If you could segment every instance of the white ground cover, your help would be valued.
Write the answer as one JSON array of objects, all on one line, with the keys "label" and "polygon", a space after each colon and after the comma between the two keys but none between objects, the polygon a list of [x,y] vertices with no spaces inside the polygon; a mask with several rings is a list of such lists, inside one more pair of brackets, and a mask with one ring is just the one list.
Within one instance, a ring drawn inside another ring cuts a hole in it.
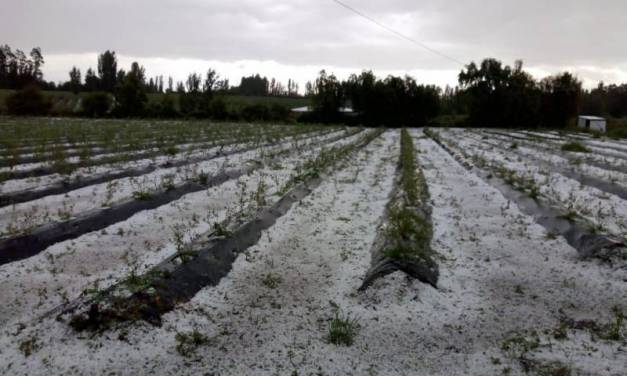
[{"label": "white ground cover", "polygon": [[[134,192],[142,192],[160,190],[165,181],[171,181],[174,185],[178,185],[202,172],[212,176],[220,171],[237,168],[250,160],[261,158],[264,153],[270,153],[291,148],[294,142],[302,142],[309,144],[334,137],[328,134],[300,141],[296,140],[287,141],[271,146],[263,147],[245,152],[173,168],[161,168],[141,176],[123,178],[74,190],[63,194],[47,196],[36,200],[0,208],[0,231],[4,232],[7,238],[13,233],[18,233],[30,228],[52,221],[63,221],[85,211],[109,205],[124,199],[131,198]],[[352,136],[341,142],[347,142],[358,136]]]},{"label": "white ground cover", "polygon": [[[189,143],[176,145],[179,152],[172,156],[167,156],[161,155],[146,159],[98,166],[88,166],[75,170],[69,176],[70,178],[91,169],[111,169],[112,166],[119,166],[127,163],[131,164],[136,162],[143,163],[157,159],[174,160],[204,153],[203,149],[217,143],[224,145],[232,142],[236,142],[238,138],[225,138],[211,141],[207,140],[200,142]],[[116,151],[109,153],[96,155],[88,157],[90,162],[96,162],[117,156],[124,155],[130,158],[148,152],[158,152],[160,148],[150,148],[146,149],[124,151],[120,152]],[[45,161],[20,164],[10,167],[4,167],[0,168],[0,173],[4,173],[14,171],[32,171],[38,168],[49,166],[56,161],[52,157]],[[26,189],[29,187],[21,181],[28,181],[36,183],[40,181],[45,184],[49,184],[48,177],[36,177],[31,179],[25,179],[17,180],[17,184],[10,184],[12,181],[0,182],[0,192],[20,189],[20,181],[22,189]],[[77,163],[81,161],[81,156],[73,156],[65,158],[66,163]],[[52,179],[66,178],[68,177],[58,174],[53,174]]]},{"label": "white ground cover", "polygon": [[516,140],[506,136],[481,131],[480,134],[481,134],[493,140],[498,140],[504,142],[504,145],[510,145],[515,142],[519,145],[524,145],[530,148],[539,148],[537,149],[548,148],[553,150],[557,153],[564,153],[564,155],[569,155],[574,156],[583,163],[588,162],[594,162],[606,165],[609,167],[616,167],[627,168],[627,160],[610,156],[594,153],[568,152],[561,151],[561,146],[558,144],[537,142],[530,140],[531,141]]},{"label": "white ground cover", "polygon": [[563,209],[565,215],[569,212],[573,211],[597,226],[604,232],[623,237],[627,232],[627,202],[619,197],[588,186],[584,186],[575,180],[566,177],[545,167],[539,167],[536,163],[525,161],[515,155],[508,155],[500,150],[496,150],[484,144],[470,139],[448,135],[445,130],[438,133],[444,138],[456,142],[458,148],[471,155],[483,158],[493,164],[515,171],[518,176],[534,179],[540,194],[549,202],[556,207]]},{"label": "white ground cover", "polygon": [[[511,151],[512,155],[521,155],[530,159],[530,163],[537,163],[537,159],[541,160],[543,165],[548,164],[556,166],[565,169],[576,171],[585,175],[597,178],[620,185],[627,187],[627,174],[601,168],[587,164],[584,160],[577,164],[571,163],[569,159],[532,147],[527,147],[526,143],[523,145],[518,145],[515,150]],[[487,139],[482,139],[481,135],[473,133],[467,132],[460,137],[465,137],[484,144],[486,148],[495,147],[499,147],[506,150],[512,145],[510,140],[504,141],[501,139],[494,139],[491,137]],[[500,149],[492,148],[496,151]]]},{"label": "white ground cover", "polygon": [[[547,240],[545,231],[482,180],[462,168],[432,141],[418,138],[421,132],[413,132],[433,202],[434,250],[441,255],[439,290],[434,289],[396,273],[376,282],[365,294],[356,291],[370,263],[370,248],[392,186],[398,155],[398,131],[389,131],[352,159],[347,167],[331,175],[314,192],[291,209],[235,262],[232,272],[215,287],[205,288],[191,301],[165,316],[163,328],[156,328],[143,324],[95,336],[75,333],[67,325],[50,319],[31,323],[21,331],[17,326],[6,327],[0,339],[0,373],[19,375],[78,374],[124,374],[307,375],[312,374],[335,375],[464,375],[523,374],[517,354],[501,349],[508,338],[538,338],[540,346],[524,355],[538,366],[557,360],[579,374],[620,375],[627,361],[624,343],[592,339],[585,331],[569,330],[564,341],[552,338],[552,331],[559,326],[561,317],[609,322],[611,308],[627,301],[624,281],[618,280],[604,266],[577,260],[576,252],[561,239]],[[332,345],[324,338],[337,305],[343,313],[357,318],[361,327],[351,348]],[[176,333],[197,330],[209,339],[186,358],[176,352]],[[17,348],[31,339],[33,353],[27,358]],[[265,282],[268,276],[281,277],[274,286]]]},{"label": "white ground cover", "polygon": [[627,151],[627,144],[624,139],[619,140],[608,138],[602,136],[599,138],[595,138],[588,134],[582,133],[573,133],[571,132],[563,134],[563,135],[556,131],[549,131],[547,132],[527,132],[525,133],[533,134],[541,136],[550,137],[557,137],[562,140],[577,139],[583,141],[587,144],[603,147],[604,146],[610,146],[619,148],[623,149]]},{"label": "white ground cover", "polygon": [[[0,293],[0,327],[5,327],[37,317],[68,299],[76,297],[88,287],[104,288],[122,277],[128,276],[134,268],[140,273],[176,252],[175,231],[182,233],[184,242],[190,242],[198,235],[211,229],[213,225],[245,209],[259,191],[260,183],[265,188],[261,194],[269,205],[279,198],[277,193],[294,172],[297,165],[320,154],[321,146],[311,147],[305,146],[281,158],[280,162],[260,168],[253,173],[206,190],[186,195],[180,199],[153,210],[142,211],[126,220],[110,226],[103,230],[86,234],[76,239],[58,243],[39,254],[28,259],[0,266],[0,280],[3,286]],[[343,145],[355,140],[359,135],[325,144],[325,148]]]},{"label": "white ground cover", "polygon": [[[238,258],[231,273],[218,286],[201,291],[192,302],[167,315],[163,328],[141,326],[128,332],[129,342],[110,341],[106,336],[90,340],[77,338],[76,334],[69,335],[67,326],[52,320],[46,320],[33,329],[43,344],[64,343],[60,346],[44,345],[38,353],[26,359],[14,349],[16,339],[7,334],[0,341],[0,364],[8,365],[12,361],[11,371],[17,374],[24,372],[64,372],[72,368],[79,372],[110,371],[130,374],[159,373],[196,373],[203,369],[234,374],[273,374],[277,370],[284,374],[291,367],[288,353],[291,348],[297,361],[312,371],[324,365],[332,374],[334,370],[349,370],[352,366],[348,359],[362,352],[363,344],[358,348],[340,349],[323,341],[324,329],[332,313],[330,299],[342,306],[360,301],[353,293],[370,263],[369,246],[391,189],[398,152],[398,132],[389,132],[346,161],[350,165],[326,179],[323,184],[264,233],[260,242]],[[182,357],[174,350],[176,330],[188,330],[195,325],[220,342],[199,349],[199,358],[205,360],[188,369],[188,359]],[[282,281],[275,290],[265,286],[260,280],[269,273],[281,274]],[[40,366],[42,358],[47,358],[48,369]],[[376,363],[375,359],[368,359],[369,364]],[[369,365],[360,365],[360,371]],[[359,357],[366,360],[367,353]]]},{"label": "white ground cover", "polygon": [[[105,173],[110,173],[121,172],[127,169],[132,169],[146,167],[152,165],[160,165],[167,162],[177,162],[191,158],[195,158],[212,155],[217,151],[221,151],[225,153],[238,149],[242,149],[255,145],[254,141],[243,143],[242,142],[236,143],[236,139],[230,140],[221,140],[220,145],[207,148],[195,149],[196,148],[188,149],[171,156],[162,155],[143,159],[124,162],[120,162],[97,166],[89,166],[76,169],[70,175],[54,174],[30,178],[8,180],[0,183],[0,194],[5,194],[34,189],[43,189],[47,186],[62,181],[99,175]],[[285,140],[298,139],[314,135],[313,133],[307,133],[297,136],[291,136]],[[340,134],[341,130],[332,133],[335,135]],[[231,145],[223,146],[232,142]],[[201,143],[205,145],[208,143]]]},{"label": "white ground cover", "polygon": [[[627,148],[620,145],[616,146],[622,150],[607,149],[604,143],[600,141],[586,141],[582,143],[594,153],[597,153],[601,155],[620,158],[624,159],[627,158]],[[564,144],[573,141],[562,137],[554,140],[541,140],[542,143],[557,145],[555,146],[560,147]],[[508,132],[512,134],[512,135],[526,137],[533,141],[532,138],[535,137],[527,132]],[[608,140],[607,145],[611,144]]]}]

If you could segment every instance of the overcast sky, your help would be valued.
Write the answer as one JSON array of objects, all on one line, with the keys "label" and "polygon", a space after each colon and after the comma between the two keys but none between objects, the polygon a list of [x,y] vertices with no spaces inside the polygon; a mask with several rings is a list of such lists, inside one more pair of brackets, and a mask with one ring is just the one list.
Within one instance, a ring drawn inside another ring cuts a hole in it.
[{"label": "overcast sky", "polygon": [[[0,43],[25,50],[40,45],[46,60],[44,71],[47,80],[67,80],[67,73],[73,64],[83,69],[95,67],[97,53],[109,49],[117,51],[121,68],[127,68],[134,59],[145,66],[150,76],[161,74],[181,79],[190,71],[202,72],[211,66],[235,85],[241,76],[257,72],[284,80],[295,77],[303,87],[305,81],[313,79],[322,68],[343,78],[350,72],[372,69],[378,74],[411,74],[421,82],[442,85],[455,83],[461,66],[398,37],[329,0],[300,0],[280,1],[258,0],[1,0],[0,23]],[[462,62],[477,61],[490,56],[511,64],[516,59],[524,60],[526,68],[539,77],[567,69],[576,73],[589,88],[601,80],[608,82],[627,82],[627,27],[625,23],[627,0],[516,0],[342,0],[348,4],[399,32]]]}]

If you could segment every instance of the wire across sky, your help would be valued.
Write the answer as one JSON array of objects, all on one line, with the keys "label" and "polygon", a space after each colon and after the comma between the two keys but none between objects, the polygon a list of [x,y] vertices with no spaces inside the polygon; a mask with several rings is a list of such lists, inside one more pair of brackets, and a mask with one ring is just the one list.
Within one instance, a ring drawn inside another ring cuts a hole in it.
[{"label": "wire across sky", "polygon": [[331,0],[342,7],[359,16],[395,35],[420,47],[432,53],[463,66],[466,64],[457,59],[439,51],[411,37],[401,33],[382,23],[370,16],[339,0]]}]

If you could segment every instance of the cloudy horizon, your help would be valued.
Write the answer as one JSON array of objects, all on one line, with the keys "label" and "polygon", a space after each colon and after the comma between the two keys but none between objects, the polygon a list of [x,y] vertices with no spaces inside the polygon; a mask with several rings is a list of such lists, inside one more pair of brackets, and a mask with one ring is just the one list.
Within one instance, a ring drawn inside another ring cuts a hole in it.
[{"label": "cloudy horizon", "polygon": [[[116,51],[120,68],[127,69],[134,60],[145,66],[148,76],[165,75],[181,80],[192,71],[203,72],[212,67],[236,86],[241,77],[255,73],[285,81],[295,78],[303,90],[305,81],[313,80],[322,68],[343,78],[363,70],[372,70],[379,76],[409,74],[423,84],[456,85],[461,65],[409,42],[329,0],[320,1],[214,0],[153,1],[139,0],[130,3],[119,0],[85,2],[77,0],[63,0],[43,3],[33,0],[7,3],[0,17],[0,33],[6,38],[0,42],[24,50],[37,46],[41,47],[46,61],[44,72],[46,80],[65,81],[72,66],[77,65],[84,73],[88,67],[95,68],[97,55],[107,49]],[[347,0],[345,2],[393,29],[461,62],[479,61],[486,57],[494,57],[508,64],[522,58],[528,71],[539,78],[565,70],[575,73],[587,87],[595,87],[599,81],[620,83],[627,82],[627,52],[619,48],[627,30],[620,27],[622,15],[627,11],[627,3],[611,0],[600,6],[596,2],[559,0],[549,3],[537,0],[511,4],[496,0],[473,0],[458,4],[452,1],[365,1]]]}]

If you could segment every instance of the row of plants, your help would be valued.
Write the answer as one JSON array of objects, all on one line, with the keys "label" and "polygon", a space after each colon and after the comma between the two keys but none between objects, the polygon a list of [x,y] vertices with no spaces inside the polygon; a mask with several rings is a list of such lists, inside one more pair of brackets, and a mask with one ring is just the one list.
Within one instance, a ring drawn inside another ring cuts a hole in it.
[{"label": "row of plants", "polygon": [[[4,156],[19,153],[48,152],[58,149],[79,149],[83,146],[94,148],[98,147],[113,150],[122,147],[133,149],[148,145],[152,146],[156,144],[173,143],[180,144],[198,139],[208,138],[226,132],[236,134],[245,133],[252,134],[264,132],[270,129],[285,129],[292,126],[266,125],[262,126],[258,124],[197,121],[185,121],[103,120],[67,119],[19,118],[12,119],[5,118],[0,120],[0,155]],[[302,125],[297,127],[308,128]]]},{"label": "row of plants", "polygon": [[433,232],[431,220],[431,210],[428,202],[429,196],[427,184],[420,167],[416,162],[416,152],[412,138],[407,129],[402,129],[401,134],[401,150],[398,168],[398,182],[387,208],[385,226],[376,243],[373,252],[373,262],[359,290],[365,290],[377,279],[399,270],[414,278],[437,288],[437,283],[439,276],[439,269],[436,261],[437,255],[431,247]]},{"label": "row of plants", "polygon": [[[621,265],[627,257],[626,240],[623,235],[611,233],[600,221],[607,215],[601,211],[601,206],[598,213],[592,213],[589,205],[579,205],[576,198],[572,193],[566,198],[562,197],[554,188],[550,187],[548,178],[544,181],[539,181],[534,174],[522,172],[508,167],[502,162],[493,159],[489,159],[477,153],[472,153],[455,141],[443,136],[438,132],[427,129],[426,133],[468,169],[479,168],[479,175],[491,182],[495,186],[509,199],[519,204],[519,208],[526,214],[534,216],[539,224],[546,228],[549,237],[553,238],[560,235],[585,258],[597,258],[612,264]],[[509,194],[510,187],[517,194]],[[578,185],[574,190],[580,190]],[[501,183],[494,179],[500,179]]]},{"label": "row of plants", "polygon": [[[64,175],[69,175],[80,169],[98,166],[118,164],[145,159],[153,159],[160,156],[165,156],[169,159],[186,158],[214,147],[226,147],[233,144],[239,144],[248,142],[263,143],[272,143],[278,141],[281,136],[296,136],[318,132],[323,129],[318,127],[292,127],[270,126],[244,132],[227,127],[202,138],[191,139],[189,144],[182,145],[172,141],[149,149],[114,152],[106,154],[90,154],[88,149],[77,157],[72,158],[63,150],[55,150],[49,155],[40,155],[46,162],[17,170],[6,170],[0,174],[0,182],[12,179],[18,179],[26,177],[33,177],[58,173]],[[12,167],[19,165],[20,159],[12,157],[4,161]],[[336,128],[326,128],[325,131],[332,131]]]},{"label": "row of plants", "polygon": [[[118,193],[132,188],[133,198],[142,201],[153,201],[155,198],[167,193],[171,197],[176,190],[180,194],[188,193],[189,190],[200,190],[204,188],[211,177],[207,172],[203,171],[203,164],[220,155],[206,156],[199,161],[181,159],[182,165],[174,167],[169,167],[169,171],[162,171],[152,175],[147,174],[133,177],[122,182],[118,179],[100,183],[93,186],[93,192],[101,192],[97,195],[92,193],[93,198],[82,196],[80,192],[66,192],[62,202],[46,204],[39,200],[29,202],[0,209],[6,216],[1,222],[6,224],[5,229],[0,232],[0,237],[28,236],[45,221],[60,221],[64,222],[79,214],[73,208],[78,204],[85,206],[97,208],[98,202],[102,202],[100,206],[110,208],[103,215],[111,215],[113,202],[119,199],[126,203],[128,198]],[[263,158],[266,153],[286,153],[302,143],[313,144],[320,141],[315,138],[319,135],[316,131],[313,136],[309,133],[305,133],[296,135],[284,134],[281,142],[273,142],[265,145],[261,144],[262,140],[256,140],[255,144],[248,148],[232,152],[237,155],[246,150],[253,150],[258,149],[259,158]],[[224,156],[223,166],[216,165],[220,173],[228,174],[223,170],[228,160],[229,156]],[[339,133],[335,138],[341,138],[350,135],[352,131],[347,131]],[[242,169],[247,169],[248,165],[237,166]],[[79,227],[75,226],[70,231],[78,231]],[[152,206],[147,203],[141,207]],[[86,199],[95,201],[87,203]],[[99,215],[97,212],[90,215]],[[92,222],[88,217],[87,222]]]},{"label": "row of plants", "polygon": [[[161,324],[160,315],[174,309],[176,305],[189,300],[202,288],[217,284],[221,278],[227,274],[238,255],[257,242],[263,230],[273,225],[276,220],[288,212],[292,204],[303,199],[322,181],[321,175],[329,172],[350,155],[365,146],[380,135],[382,131],[370,131],[348,142],[329,148],[321,148],[304,162],[291,168],[295,173],[285,177],[286,183],[275,185],[276,192],[271,192],[262,180],[251,195],[242,194],[242,202],[222,221],[213,225],[211,230],[192,239],[178,242],[177,253],[156,267],[141,275],[134,274],[122,279],[119,284],[106,290],[88,290],[82,299],[72,303],[61,311],[60,319],[69,319],[68,323],[78,331],[86,330],[100,332],[112,327],[116,323],[133,322],[142,320],[157,325]],[[271,166],[285,154],[294,151],[290,150],[265,155],[265,165]],[[277,283],[271,278],[263,283]],[[183,235],[176,238],[183,239]]]}]

